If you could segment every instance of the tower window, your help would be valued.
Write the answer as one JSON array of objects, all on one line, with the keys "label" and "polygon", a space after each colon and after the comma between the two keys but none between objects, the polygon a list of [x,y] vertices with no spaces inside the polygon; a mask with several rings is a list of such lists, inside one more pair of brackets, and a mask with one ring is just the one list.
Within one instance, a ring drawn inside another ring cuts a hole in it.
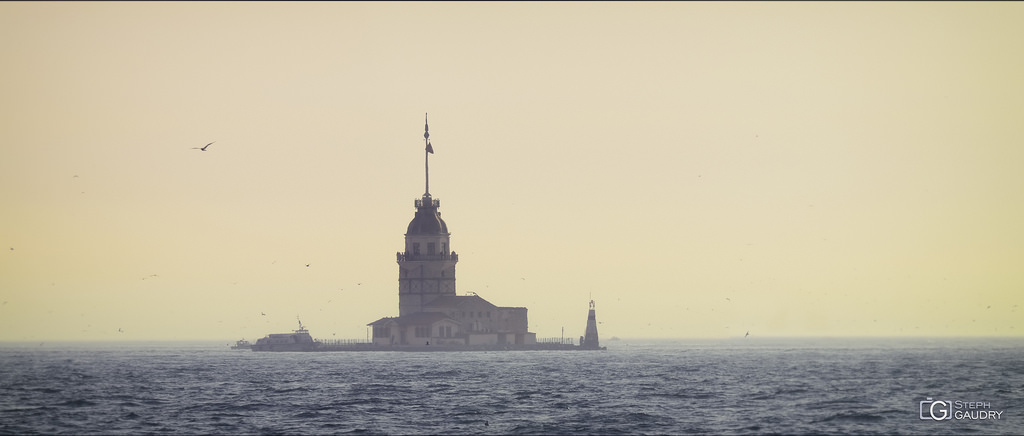
[{"label": "tower window", "polygon": [[428,255],[432,255],[435,254],[435,243],[432,242],[427,244],[427,253]]},{"label": "tower window", "polygon": [[441,254],[443,255],[447,255],[447,248],[446,243],[441,243]]},{"label": "tower window", "polygon": [[420,244],[418,243],[413,243],[413,249],[414,255],[419,255],[420,253]]}]

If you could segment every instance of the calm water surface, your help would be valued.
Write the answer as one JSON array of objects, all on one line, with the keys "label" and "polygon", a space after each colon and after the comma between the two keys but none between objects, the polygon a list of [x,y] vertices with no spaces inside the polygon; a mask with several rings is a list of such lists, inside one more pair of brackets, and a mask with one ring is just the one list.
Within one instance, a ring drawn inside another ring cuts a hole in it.
[{"label": "calm water surface", "polygon": [[[0,434],[671,434],[1024,434],[1024,339],[757,339],[741,340],[608,340],[606,352],[552,351],[421,353],[382,352],[264,353],[231,350],[223,344],[160,344],[0,344]],[[921,420],[922,400],[964,402],[946,411],[976,419],[999,411],[997,419]]]}]

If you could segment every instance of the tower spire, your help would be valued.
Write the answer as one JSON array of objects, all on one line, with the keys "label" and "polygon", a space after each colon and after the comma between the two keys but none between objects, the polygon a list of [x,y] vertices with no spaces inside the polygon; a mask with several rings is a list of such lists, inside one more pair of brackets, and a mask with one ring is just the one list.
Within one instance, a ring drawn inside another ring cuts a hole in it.
[{"label": "tower spire", "polygon": [[434,152],[431,145],[429,141],[429,125],[427,121],[427,115],[425,112],[425,130],[424,134],[425,146],[425,197],[429,196],[429,165],[428,160],[429,154],[433,154]]}]

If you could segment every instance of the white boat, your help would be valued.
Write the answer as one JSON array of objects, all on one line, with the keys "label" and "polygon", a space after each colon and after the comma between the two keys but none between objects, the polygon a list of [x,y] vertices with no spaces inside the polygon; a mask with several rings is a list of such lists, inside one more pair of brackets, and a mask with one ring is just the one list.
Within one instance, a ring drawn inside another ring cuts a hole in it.
[{"label": "white boat", "polygon": [[320,343],[314,340],[299,320],[299,328],[292,333],[270,334],[263,338],[258,339],[255,344],[251,345],[251,351],[314,351],[319,347]]}]

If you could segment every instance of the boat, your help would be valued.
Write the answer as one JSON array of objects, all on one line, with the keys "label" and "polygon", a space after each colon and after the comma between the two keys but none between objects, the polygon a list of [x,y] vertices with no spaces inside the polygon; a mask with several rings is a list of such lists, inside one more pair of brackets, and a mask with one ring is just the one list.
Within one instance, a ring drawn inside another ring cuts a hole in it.
[{"label": "boat", "polygon": [[248,341],[243,338],[237,341],[236,344],[231,346],[231,349],[239,350],[240,349],[247,349],[245,350],[251,349],[252,344]]},{"label": "boat", "polygon": [[251,345],[251,351],[316,351],[320,344],[319,342],[314,340],[298,318],[299,328],[291,333],[270,334],[257,340],[256,343]]}]

